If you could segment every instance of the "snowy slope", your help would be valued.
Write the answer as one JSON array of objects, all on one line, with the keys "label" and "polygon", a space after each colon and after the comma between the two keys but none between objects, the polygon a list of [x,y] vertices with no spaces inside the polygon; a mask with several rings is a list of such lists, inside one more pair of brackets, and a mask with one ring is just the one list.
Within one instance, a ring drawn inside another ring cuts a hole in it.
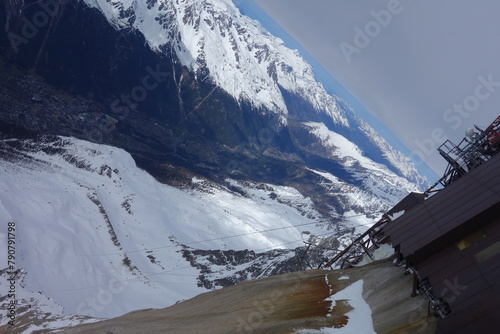
[{"label": "snowy slope", "polygon": [[[314,211],[310,201],[291,188],[273,186],[272,190],[284,200],[279,202],[262,196],[265,192],[248,187],[249,196],[240,195],[198,179],[193,180],[194,190],[182,190],[158,183],[153,177],[136,167],[131,155],[120,149],[68,138],[43,142],[10,140],[1,142],[4,160],[0,160],[0,216],[3,220],[16,222],[17,267],[28,270],[25,280],[28,290],[42,292],[64,307],[64,313],[106,317],[115,316],[138,308],[163,307],[206,291],[197,286],[200,270],[191,266],[181,253],[182,244],[200,249],[265,250],[303,246],[303,230],[318,234],[325,234],[320,214]],[[3,245],[6,239],[6,229],[2,227],[0,237]],[[1,252],[1,268],[6,267],[5,253]],[[10,157],[6,152],[15,152],[14,147],[22,149]]]},{"label": "snowy slope", "polygon": [[[4,316],[4,306],[0,315],[0,332],[13,332],[14,330],[25,333],[32,333],[36,331],[43,331],[43,333],[47,333],[53,330],[69,326],[75,326],[84,323],[88,323],[95,322],[102,319],[76,315],[72,315],[66,316],[62,315],[64,310],[62,306],[58,304],[52,299],[39,292],[34,292],[27,288],[24,281],[27,273],[25,270],[19,270],[15,276],[16,280],[16,315],[15,328],[8,322],[13,320]],[[8,291],[11,283],[7,280],[13,276],[4,271],[0,271],[0,291]]]},{"label": "snowy slope", "polygon": [[380,148],[382,155],[391,166],[403,176],[418,186],[421,191],[428,188],[430,184],[426,177],[422,176],[422,175],[408,156],[397,150],[393,147],[378,133],[369,125],[358,117],[356,118],[360,125],[359,128],[364,132],[371,143]]},{"label": "snowy slope", "polygon": [[382,164],[375,162],[364,155],[362,150],[358,146],[341,135],[328,129],[323,123],[307,122],[303,125],[309,128],[310,133],[318,138],[322,148],[326,149],[328,157],[340,162],[349,173],[361,183],[363,189],[383,200],[389,203],[395,204],[400,200],[405,197],[408,191],[419,192],[419,186],[409,181],[404,177],[399,176]]}]

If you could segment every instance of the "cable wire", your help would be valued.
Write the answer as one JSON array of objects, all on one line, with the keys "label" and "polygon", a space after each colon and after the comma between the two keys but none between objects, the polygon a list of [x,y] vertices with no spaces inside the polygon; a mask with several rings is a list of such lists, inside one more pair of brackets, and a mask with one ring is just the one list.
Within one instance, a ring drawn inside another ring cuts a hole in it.
[{"label": "cable wire", "polygon": [[[310,222],[312,223],[307,223],[282,227],[256,231],[251,232],[232,235],[224,236],[208,239],[182,243],[183,246],[212,241],[222,240],[239,237],[257,234],[262,233],[275,231],[282,230],[299,227],[311,225],[316,225],[320,223],[316,222]],[[161,246],[144,249],[138,250],[133,250],[124,252],[126,254],[142,252],[161,249],[172,248],[178,247],[180,245],[168,245],[164,246]],[[101,256],[118,255],[122,255],[123,252],[115,252],[111,253],[91,254],[82,254],[82,256]],[[352,215],[354,216],[342,217],[343,218],[352,218],[361,216],[365,216],[365,214]],[[367,226],[363,224],[359,224],[359,226]]]}]

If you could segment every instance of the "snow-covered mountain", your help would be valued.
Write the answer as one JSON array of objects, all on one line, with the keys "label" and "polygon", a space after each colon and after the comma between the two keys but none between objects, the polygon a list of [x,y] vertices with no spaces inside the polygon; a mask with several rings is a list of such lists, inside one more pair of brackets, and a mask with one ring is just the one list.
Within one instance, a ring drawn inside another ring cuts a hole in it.
[{"label": "snow-covered mountain", "polygon": [[151,48],[160,53],[168,53],[173,52],[181,64],[189,69],[199,81],[210,80],[229,94],[237,101],[245,101],[251,104],[254,108],[273,115],[278,121],[272,125],[288,125],[290,120],[299,120],[303,121],[320,120],[330,130],[338,132],[342,129],[358,129],[362,137],[355,141],[368,140],[372,146],[364,151],[377,150],[382,159],[379,162],[389,165],[395,173],[407,178],[420,185],[424,185],[426,181],[419,174],[410,159],[394,149],[365,122],[355,115],[352,110],[340,107],[338,98],[327,93],[322,84],[316,80],[311,66],[300,55],[298,51],[287,48],[282,40],[269,34],[258,22],[242,15],[231,0],[179,0],[175,1],[159,0],[142,1],[132,0],[82,0],[88,5],[99,10],[117,30],[135,30],[141,33]]},{"label": "snow-covered mountain", "polygon": [[[211,289],[241,281],[306,267],[293,262],[296,247],[301,247],[314,236],[318,238],[335,237],[348,241],[356,230],[363,231],[372,220],[360,215],[345,216],[344,226],[333,229],[315,208],[311,200],[292,188],[227,180],[232,190],[198,178],[193,178],[189,187],[181,189],[159,183],[150,175],[137,167],[131,156],[121,149],[74,139],[45,136],[37,139],[9,139],[0,141],[0,215],[4,220],[16,222],[16,267],[25,270],[24,281],[28,290],[39,291],[64,308],[64,313],[103,317],[116,316],[139,308],[164,307]],[[102,293],[113,295],[94,305],[91,298]],[[2,244],[6,245],[7,235],[2,229],[0,236]],[[5,264],[7,254],[3,251],[0,263]]]},{"label": "snow-covered mountain", "polygon": [[109,1],[91,0],[84,0],[88,5],[99,9],[116,29],[136,29],[143,34],[151,48],[160,52],[173,50],[182,64],[188,68],[200,79],[207,77],[236,99],[249,101],[255,108],[263,108],[276,114],[284,124],[289,111],[281,89],[296,94],[307,101],[317,111],[327,114],[339,124],[348,125],[344,112],[337,103],[335,97],[328,94],[320,83],[316,81],[311,67],[300,55],[298,51],[288,49],[281,40],[265,31],[259,23],[241,14],[231,0],[183,0],[179,1],[159,0],[144,1],[128,0],[113,0]]},{"label": "snow-covered mountain", "polygon": [[[27,304],[38,293],[51,301],[37,304],[41,315],[46,304],[58,312],[102,317],[115,316],[138,308],[164,307],[206,291],[246,280],[318,266],[328,253],[342,248],[412,190],[417,192],[428,184],[408,158],[396,150],[339,99],[328,94],[304,59],[262,28],[259,23],[242,15],[230,0],[83,0],[65,4],[65,9],[57,12],[46,34],[37,34],[14,53],[1,37],[0,48],[10,55],[0,69],[0,218],[17,223],[17,265]],[[8,6],[0,25],[22,34],[23,23],[39,11],[38,3],[4,1]],[[5,256],[1,253],[0,269],[4,268]],[[1,244],[8,237],[0,230]]]}]

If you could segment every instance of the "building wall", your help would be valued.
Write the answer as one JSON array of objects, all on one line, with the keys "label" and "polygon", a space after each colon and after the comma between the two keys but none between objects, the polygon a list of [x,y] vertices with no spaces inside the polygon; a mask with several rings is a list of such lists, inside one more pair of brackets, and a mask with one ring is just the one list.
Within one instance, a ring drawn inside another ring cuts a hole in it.
[{"label": "building wall", "polygon": [[500,327],[490,327],[496,323],[500,326],[500,221],[497,210],[497,217],[479,227],[473,232],[468,234],[452,243],[448,246],[415,265],[421,278],[428,278],[433,288],[433,293],[436,298],[444,298],[450,306],[451,312],[448,316],[438,322],[439,333],[496,333]]},{"label": "building wall", "polygon": [[441,191],[409,210],[403,215],[386,226],[383,231],[390,239],[394,247],[399,246],[402,256],[417,269],[421,279],[429,279],[435,298],[442,298],[449,304],[451,311],[445,318],[439,319],[437,333],[479,333],[484,334],[500,332],[500,189],[500,154],[473,170]]},{"label": "building wall", "polygon": [[448,244],[450,239],[456,236],[457,229],[462,229],[461,234],[472,232],[475,226],[469,226],[468,221],[500,202],[500,153],[483,165],[478,167],[422,203],[409,210],[403,215],[387,225],[384,229],[385,234],[390,236],[393,246],[400,245],[400,250],[405,258],[412,258],[415,263]]}]

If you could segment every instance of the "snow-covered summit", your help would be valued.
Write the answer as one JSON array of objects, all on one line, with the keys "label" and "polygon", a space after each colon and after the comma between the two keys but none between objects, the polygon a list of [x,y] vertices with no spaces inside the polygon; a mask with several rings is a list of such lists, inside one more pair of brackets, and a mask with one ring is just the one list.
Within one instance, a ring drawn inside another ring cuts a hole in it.
[{"label": "snow-covered summit", "polygon": [[[150,48],[161,54],[171,56],[174,62],[178,61],[190,71],[200,81],[209,80],[233,97],[236,101],[250,103],[254,109],[275,119],[273,126],[288,125],[294,120],[324,122],[329,131],[337,132],[341,129],[358,132],[350,140],[361,149],[360,155],[373,157],[378,156],[377,162],[387,165],[391,170],[423,188],[427,186],[427,180],[421,176],[410,159],[387,143],[379,134],[349,108],[340,104],[337,96],[328,94],[323,85],[315,79],[312,67],[301,56],[298,51],[287,48],[282,40],[272,35],[262,27],[260,23],[240,13],[239,9],[229,0],[150,0],[146,1],[128,0],[83,0],[85,4],[100,11],[114,28],[120,30],[134,30],[142,33]],[[290,101],[291,96],[299,99]]]},{"label": "snow-covered summit", "polygon": [[126,0],[83,0],[89,6],[99,9],[116,29],[135,29],[142,33],[152,49],[166,53],[173,51],[183,65],[187,67],[202,80],[209,79],[239,101],[250,102],[255,108],[264,109],[275,114],[282,124],[286,123],[286,117],[288,110],[282,89],[301,97],[315,110],[329,115],[338,124],[347,125],[348,121],[334,96],[328,94],[321,83],[316,81],[312,68],[300,55],[298,51],[287,48],[282,40],[270,34],[256,21],[242,15],[230,0],[150,0],[146,1]]}]

